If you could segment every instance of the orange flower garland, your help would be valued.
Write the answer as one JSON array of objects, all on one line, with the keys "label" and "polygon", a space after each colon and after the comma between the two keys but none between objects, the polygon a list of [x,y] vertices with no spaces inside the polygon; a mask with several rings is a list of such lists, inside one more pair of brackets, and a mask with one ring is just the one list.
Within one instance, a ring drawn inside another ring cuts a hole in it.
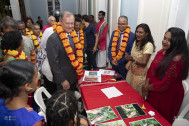
[{"label": "orange flower garland", "polygon": [[27,28],[26,27],[26,32],[30,32],[31,31]]},{"label": "orange flower garland", "polygon": [[16,50],[10,50],[4,49],[6,50],[3,50],[6,56],[7,54],[12,56],[17,59],[21,59],[28,60],[28,58],[24,52],[23,51],[19,51],[19,52]]},{"label": "orange flower garland", "polygon": [[82,51],[84,48],[84,34],[82,29],[79,30],[80,38],[80,43],[82,47]]},{"label": "orange flower garland", "polygon": [[29,32],[27,30],[25,36],[31,39],[30,36]]},{"label": "orange flower garland", "polygon": [[35,48],[33,48],[33,51],[30,55],[31,61],[35,66]]},{"label": "orange flower garland", "polygon": [[56,31],[61,39],[62,42],[65,50],[67,54],[74,69],[76,69],[77,76],[78,75],[82,75],[83,73],[83,55],[82,48],[77,35],[74,29],[71,33],[71,36],[74,43],[77,57],[77,59],[72,48],[69,42],[69,40],[66,35],[66,33],[63,29],[59,21],[58,23],[54,23],[53,28],[54,32]]},{"label": "orange flower garland", "polygon": [[[36,36],[33,34],[33,31],[30,31],[31,36],[34,44],[37,50],[38,52],[38,50],[40,47],[39,48],[39,43]],[[42,36],[42,35],[41,31],[40,34],[40,40]]]},{"label": "orange flower garland", "polygon": [[117,27],[115,31],[115,33],[113,37],[112,44],[111,52],[113,60],[116,61],[120,60],[122,57],[125,51],[128,41],[130,33],[130,28],[127,24],[127,27],[125,31],[124,30],[124,34],[120,49],[119,50],[118,54],[116,54],[116,50],[117,42],[119,35],[119,28]]}]

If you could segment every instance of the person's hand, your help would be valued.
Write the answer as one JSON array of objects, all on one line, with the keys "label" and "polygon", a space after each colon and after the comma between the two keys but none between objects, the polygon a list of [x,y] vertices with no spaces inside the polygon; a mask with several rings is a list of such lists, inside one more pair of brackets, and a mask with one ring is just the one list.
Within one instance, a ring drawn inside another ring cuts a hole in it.
[{"label": "person's hand", "polygon": [[142,94],[143,100],[146,100],[148,96],[148,90],[147,86],[149,85],[149,77],[148,79],[147,77],[146,82],[143,86],[142,84]]},{"label": "person's hand", "polygon": [[125,66],[126,70],[130,70],[131,68],[131,63],[129,61]]},{"label": "person's hand", "polygon": [[68,81],[66,79],[65,81],[61,83],[61,84],[63,88],[63,89],[67,90],[70,89],[70,86]]},{"label": "person's hand", "polygon": [[93,50],[93,52],[96,52],[97,51],[97,47],[94,47]]},{"label": "person's hand", "polygon": [[118,66],[118,65],[117,61],[112,60],[111,63],[116,66]]},{"label": "person's hand", "polygon": [[127,54],[129,53],[125,52],[125,58],[127,61],[131,61],[134,62],[134,58],[131,56]]},{"label": "person's hand", "polygon": [[83,76],[79,81],[78,79],[78,84],[82,83],[83,81]]}]

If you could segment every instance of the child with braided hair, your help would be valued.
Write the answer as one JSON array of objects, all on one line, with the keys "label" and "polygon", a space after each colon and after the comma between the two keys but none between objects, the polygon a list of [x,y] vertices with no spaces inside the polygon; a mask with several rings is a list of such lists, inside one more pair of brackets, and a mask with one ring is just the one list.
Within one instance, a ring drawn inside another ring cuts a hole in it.
[{"label": "child with braided hair", "polygon": [[47,122],[47,126],[74,126],[72,125],[81,126],[88,126],[88,124],[86,120],[80,115],[79,116],[78,106],[78,102],[74,95],[72,91],[68,90],[66,90],[62,89],[53,94],[53,96],[49,99],[47,101],[46,112]]}]

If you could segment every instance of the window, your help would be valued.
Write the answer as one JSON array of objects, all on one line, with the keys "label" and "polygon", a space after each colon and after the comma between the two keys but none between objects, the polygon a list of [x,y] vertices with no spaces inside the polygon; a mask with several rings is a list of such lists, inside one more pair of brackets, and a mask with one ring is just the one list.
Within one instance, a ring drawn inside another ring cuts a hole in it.
[{"label": "window", "polygon": [[57,16],[59,16],[60,10],[60,0],[47,0],[48,10],[48,16],[52,15],[56,17]]}]

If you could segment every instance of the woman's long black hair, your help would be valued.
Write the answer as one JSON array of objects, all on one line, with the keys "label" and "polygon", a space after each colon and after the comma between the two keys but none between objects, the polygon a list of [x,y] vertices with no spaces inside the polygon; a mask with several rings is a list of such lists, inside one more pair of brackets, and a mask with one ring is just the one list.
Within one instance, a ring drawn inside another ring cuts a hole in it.
[{"label": "woman's long black hair", "polygon": [[[141,27],[141,29],[142,27],[145,32],[146,34],[147,32],[147,34],[146,38],[143,39],[141,45],[140,44],[140,49],[141,51],[147,42],[151,42],[154,48],[153,52],[154,51],[155,53],[155,47],[156,49],[154,42],[151,32],[151,31],[148,25],[144,23],[141,23],[143,24],[139,24],[136,28],[135,33],[136,36],[136,34],[137,29]],[[135,35],[136,45],[138,45],[138,42],[140,41],[137,40]]]},{"label": "woman's long black hair", "polygon": [[159,64],[156,70],[156,76],[159,76],[160,78],[160,80],[162,80],[171,61],[178,54],[182,56],[183,62],[183,69],[179,77],[183,78],[181,79],[183,80],[187,78],[188,74],[189,65],[189,61],[188,48],[185,36],[185,32],[181,29],[180,28],[172,27],[167,30],[165,34],[168,32],[172,33],[171,34],[170,47],[165,53],[165,56],[161,62]]},{"label": "woman's long black hair", "polygon": [[17,59],[15,60],[9,61],[4,65],[0,71],[0,98],[4,99],[11,98],[18,95],[20,92],[20,87],[26,84],[27,83],[31,83],[35,73],[34,70],[35,69],[34,65],[30,62],[25,60]]}]

